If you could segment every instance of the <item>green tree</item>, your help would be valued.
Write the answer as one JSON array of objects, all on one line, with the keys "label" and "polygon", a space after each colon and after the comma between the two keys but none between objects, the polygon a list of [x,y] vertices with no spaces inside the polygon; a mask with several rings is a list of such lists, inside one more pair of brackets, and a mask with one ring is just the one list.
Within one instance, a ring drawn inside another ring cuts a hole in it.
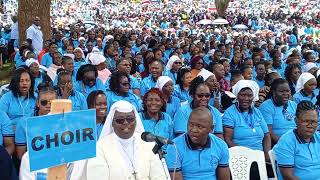
[{"label": "green tree", "polygon": [[217,11],[218,15],[223,17],[224,15],[225,17],[226,10],[229,4],[230,0],[215,0],[215,4]]}]

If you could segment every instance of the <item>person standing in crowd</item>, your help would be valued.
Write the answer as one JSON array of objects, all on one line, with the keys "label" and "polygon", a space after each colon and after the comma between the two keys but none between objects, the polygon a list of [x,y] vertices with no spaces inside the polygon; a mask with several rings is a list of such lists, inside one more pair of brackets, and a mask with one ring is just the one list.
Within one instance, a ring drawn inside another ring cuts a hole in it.
[{"label": "person standing in crowd", "polygon": [[[187,132],[173,140],[176,145],[168,145],[167,150],[166,160],[171,177],[171,179],[211,179],[228,180],[230,179],[229,166],[229,153],[227,144],[219,138],[211,134],[215,127],[214,119],[210,110],[205,107],[198,107],[193,109],[188,119]],[[174,146],[176,146],[176,150]]]},{"label": "person standing in crowd", "polygon": [[174,115],[179,108],[180,106],[180,99],[173,95],[174,88],[174,84],[170,77],[166,76],[160,76],[158,79],[155,87],[159,89],[162,92],[163,98],[166,104],[166,111],[165,111],[172,119],[174,116]]},{"label": "person standing in crowd", "polygon": [[268,125],[269,130],[273,146],[275,144],[276,144],[281,136],[290,130],[295,129],[296,125],[294,121],[296,109],[297,106],[295,102],[290,100],[291,95],[289,85],[287,81],[281,78],[280,78],[273,81],[271,85],[271,91],[272,95],[271,98],[265,101],[260,105],[259,109],[265,120]]},{"label": "person standing in crowd", "polygon": [[8,115],[4,112],[0,111],[0,147],[1,147],[5,148],[7,152],[11,155],[15,152],[14,139],[14,131],[11,120],[9,119]]},{"label": "person standing in crowd", "polygon": [[26,38],[28,42],[34,49],[36,54],[40,54],[39,53],[43,48],[43,34],[41,30],[40,23],[40,18],[37,16],[36,15],[33,19],[33,23],[26,31]]},{"label": "person standing in crowd", "polygon": [[303,100],[299,103],[297,107],[296,116],[295,120],[297,125],[294,129],[289,131],[281,137],[277,144],[274,146],[273,151],[277,159],[277,165],[279,168],[280,172],[278,176],[279,179],[300,179],[305,180],[312,179],[316,179],[320,177],[320,158],[317,153],[320,151],[320,134],[317,130],[318,124],[318,111],[316,106],[312,102]]},{"label": "person standing in crowd", "polygon": [[144,130],[143,125],[136,109],[133,105],[126,101],[120,100],[112,105],[106,120],[97,145],[97,157],[88,160],[87,171],[87,179],[105,180],[106,179],[110,180],[114,179],[123,180],[130,178],[131,179],[140,179],[161,180],[166,179],[165,172],[157,155],[152,152],[152,149],[155,143],[149,143],[142,141],[140,137]]}]

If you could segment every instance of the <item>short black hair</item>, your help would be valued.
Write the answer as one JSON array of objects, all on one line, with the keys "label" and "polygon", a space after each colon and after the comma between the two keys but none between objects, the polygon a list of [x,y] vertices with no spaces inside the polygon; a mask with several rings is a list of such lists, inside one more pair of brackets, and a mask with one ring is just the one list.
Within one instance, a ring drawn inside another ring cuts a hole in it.
[{"label": "short black hair", "polygon": [[27,68],[19,68],[14,71],[8,88],[9,88],[12,92],[15,97],[19,97],[21,95],[20,90],[20,82],[21,76],[23,73],[27,73],[29,76],[31,81],[31,85],[29,90],[28,92],[28,96],[32,98],[35,98],[34,93],[34,86],[35,82],[34,78],[30,72]]},{"label": "short black hair", "polygon": [[76,75],[76,81],[82,81],[84,79],[84,75],[85,73],[93,71],[95,74],[95,78],[99,77],[98,76],[98,72],[97,69],[94,65],[90,64],[86,64],[81,66],[80,67]]},{"label": "short black hair", "polygon": [[288,84],[288,81],[282,78],[278,78],[280,79],[275,79],[271,84],[270,93],[274,93],[277,89],[279,85],[286,84]]},{"label": "short black hair", "polygon": [[110,77],[110,82],[109,86],[110,90],[116,93],[119,93],[120,85],[120,83],[119,83],[121,79],[121,78],[125,77],[129,78],[128,79],[130,85],[130,80],[129,76],[125,73],[120,71],[116,71],[112,73]]},{"label": "short black hair", "polygon": [[87,102],[88,108],[89,109],[95,108],[95,101],[98,95],[102,95],[106,96],[106,94],[101,90],[94,90],[96,91],[92,91],[91,94],[90,92],[87,98]]}]

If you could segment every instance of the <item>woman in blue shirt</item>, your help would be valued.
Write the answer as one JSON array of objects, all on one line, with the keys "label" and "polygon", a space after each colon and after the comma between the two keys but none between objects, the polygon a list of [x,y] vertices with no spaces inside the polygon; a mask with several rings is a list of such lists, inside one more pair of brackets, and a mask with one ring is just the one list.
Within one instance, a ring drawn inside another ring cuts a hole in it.
[{"label": "woman in blue shirt", "polygon": [[139,114],[146,132],[150,132],[153,134],[164,137],[168,139],[173,139],[173,129],[172,120],[170,116],[166,113],[165,112],[166,105],[161,92],[160,90],[156,88],[152,88],[152,89],[148,91],[145,95],[143,99],[143,104],[144,110],[140,113]]},{"label": "woman in blue shirt", "polygon": [[98,78],[98,74],[97,70],[95,66],[90,64],[85,64],[80,67],[77,73],[76,78],[77,81],[75,85],[75,90],[79,91],[81,93],[86,97],[90,94],[89,93],[95,90],[101,90],[105,92],[105,87],[102,81]]},{"label": "woman in blue shirt", "polygon": [[210,99],[210,92],[209,88],[205,83],[202,77],[198,76],[191,82],[190,91],[190,96],[194,99],[189,103],[184,105],[179,108],[174,117],[173,124],[174,122],[174,130],[175,136],[178,136],[186,132],[187,132],[187,125],[189,117],[193,109],[197,108],[198,107],[205,107],[209,109],[211,111],[214,124],[215,125],[213,133],[222,139],[223,139],[222,133],[223,134],[221,115],[219,111],[215,108],[211,106],[208,104]]},{"label": "woman in blue shirt", "polygon": [[99,138],[106,118],[107,112],[107,100],[106,96],[104,92],[100,90],[96,90],[98,91],[93,91],[88,95],[87,100],[87,104],[89,109],[96,109],[96,119],[97,133],[97,137]]},{"label": "woman in blue shirt", "polygon": [[189,87],[192,80],[191,74],[191,70],[187,68],[181,68],[178,72],[178,74],[176,84],[174,87],[174,96],[175,96],[180,99],[180,103],[184,104],[192,101],[192,99],[190,95],[189,94]]},{"label": "woman in blue shirt", "polygon": [[14,130],[16,125],[21,119],[32,116],[35,107],[36,101],[36,99],[34,95],[34,79],[31,74],[27,69],[23,68],[17,68],[13,73],[11,81],[9,87],[10,91],[6,93],[1,97],[0,102],[0,110],[6,113],[12,122],[14,128]]},{"label": "woman in blue shirt", "polygon": [[319,179],[320,175],[320,158],[319,154],[320,150],[320,134],[317,130],[318,124],[318,115],[317,108],[312,102],[308,101],[302,101],[297,105],[296,117],[295,122],[296,120],[297,127],[294,129],[289,131],[281,137],[277,144],[274,146],[273,151],[277,159],[277,164],[279,168],[280,172],[278,176],[278,180],[287,179],[299,179],[304,180]]},{"label": "woman in blue shirt", "polygon": [[109,107],[110,107],[116,102],[120,100],[124,100],[129,102],[135,106],[138,112],[142,110],[142,103],[140,98],[131,92],[129,91],[130,87],[130,80],[129,76],[125,73],[121,71],[117,71],[113,73],[112,73],[110,77],[110,86],[109,86],[111,91],[108,91],[107,95],[108,113],[109,111]]},{"label": "woman in blue shirt", "polygon": [[87,108],[86,97],[81,93],[73,89],[73,84],[71,74],[68,72],[70,71],[62,70],[58,73],[57,80],[59,81],[57,82],[58,88],[57,92],[58,94],[58,98],[61,99],[68,99],[72,101],[72,109],[73,111],[82,110],[86,110]]},{"label": "woman in blue shirt", "polygon": [[177,97],[173,96],[173,92],[174,88],[173,82],[170,77],[166,76],[160,76],[155,87],[159,89],[162,93],[164,101],[166,102],[166,110],[165,112],[172,118],[173,118],[175,113],[178,109],[180,106],[180,101]]},{"label": "woman in blue shirt", "polygon": [[178,70],[182,67],[182,61],[178,56],[174,55],[172,56],[171,56],[166,66],[166,71],[165,69],[164,75],[170,77],[174,83],[175,84],[177,80],[177,74]]},{"label": "woman in blue shirt", "polygon": [[296,92],[293,96],[294,101],[298,104],[300,102],[303,100],[307,100],[312,102],[314,105],[316,102],[318,93],[316,93],[317,83],[317,81],[315,77],[311,74],[307,72],[303,73],[302,73],[297,81],[296,88]]},{"label": "woman in blue shirt", "polygon": [[290,130],[294,129],[296,126],[294,119],[297,105],[294,101],[289,100],[291,96],[289,85],[287,81],[281,78],[280,78],[273,81],[271,85],[271,89],[272,97],[261,104],[259,108],[268,126],[272,142],[272,144],[276,144],[281,136]]},{"label": "woman in blue shirt", "polygon": [[74,68],[77,72],[78,70],[82,65],[87,64],[87,62],[85,60],[85,56],[83,50],[80,48],[78,47],[74,49],[74,56],[75,54],[74,61]]},{"label": "woman in blue shirt", "polygon": [[[57,98],[57,94],[51,84],[45,83],[43,83],[39,85],[39,89],[38,90],[39,92],[37,100],[35,109],[31,112],[33,112],[32,116],[39,116],[46,115],[50,112],[51,104],[50,100],[51,101]],[[27,118],[25,118],[18,122],[16,129],[15,139],[16,151],[19,159],[21,159],[23,155],[27,150],[27,139],[26,134]]]},{"label": "woman in blue shirt", "polygon": [[233,93],[237,98],[237,102],[228,108],[225,112],[222,118],[223,125],[224,129],[224,136],[225,140],[229,147],[238,146],[242,146],[247,147],[254,150],[259,150],[264,151],[266,159],[269,159],[268,154],[269,149],[270,151],[271,143],[270,136],[267,125],[261,113],[258,109],[253,106],[254,101],[258,100],[259,87],[255,81],[249,80],[240,80],[233,87]]}]

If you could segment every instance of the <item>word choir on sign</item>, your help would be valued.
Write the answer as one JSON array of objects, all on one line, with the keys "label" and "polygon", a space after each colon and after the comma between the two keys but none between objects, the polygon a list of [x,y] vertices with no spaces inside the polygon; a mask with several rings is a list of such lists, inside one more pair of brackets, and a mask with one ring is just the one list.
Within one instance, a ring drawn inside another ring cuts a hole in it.
[{"label": "word choir on sign", "polygon": [[32,143],[31,143],[33,151],[40,151],[44,149],[45,148],[49,149],[54,147],[58,147],[62,144],[63,145],[69,145],[73,143],[77,143],[84,142],[88,140],[92,141],[94,138],[93,132],[94,132],[92,128],[85,128],[80,130],[80,129],[75,131],[75,132],[70,131],[66,131],[60,134],[59,133],[44,135],[46,136],[37,136],[32,139]]}]

